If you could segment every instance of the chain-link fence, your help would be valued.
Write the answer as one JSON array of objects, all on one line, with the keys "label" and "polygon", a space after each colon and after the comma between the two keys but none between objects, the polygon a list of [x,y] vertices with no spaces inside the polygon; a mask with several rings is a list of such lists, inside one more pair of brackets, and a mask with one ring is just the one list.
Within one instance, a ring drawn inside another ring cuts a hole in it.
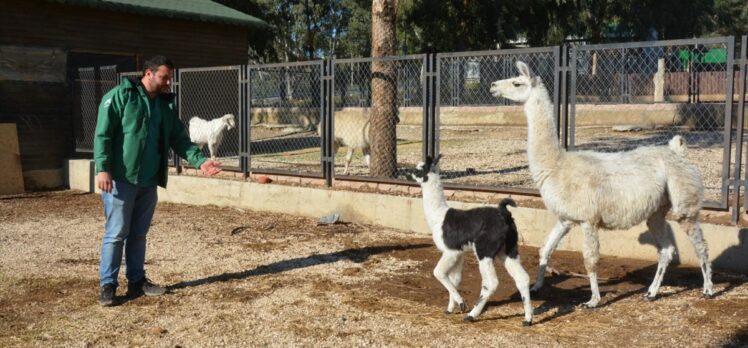
[{"label": "chain-link fence", "polygon": [[[385,179],[407,180],[407,174],[411,172],[422,158],[423,126],[423,64],[426,54],[400,57],[349,59],[335,60],[334,75],[334,139],[333,152],[336,175]],[[372,118],[374,112],[380,112],[386,119],[392,119],[391,124],[385,119],[384,124],[392,127],[392,132],[382,132],[382,127],[373,127]],[[390,137],[392,149],[377,153],[372,147],[375,137],[385,138]],[[376,174],[371,171],[372,160],[385,162],[383,167],[394,168],[394,175]],[[395,89],[389,93],[383,93],[378,103],[372,96],[372,87],[377,88],[378,82],[384,88]]]},{"label": "chain-link fence", "polygon": [[250,171],[274,172],[315,176],[322,176],[320,136],[317,131],[321,118],[321,104],[322,92],[320,86],[322,76],[321,61],[297,63],[257,65],[249,67],[249,87],[250,93],[249,117],[251,124],[249,154],[250,152]]},{"label": "chain-link fence", "polygon": [[[405,182],[407,175],[425,155],[442,154],[441,169],[447,187],[509,192],[538,193],[529,173],[526,151],[527,128],[522,106],[490,95],[491,82],[517,75],[515,62],[525,61],[552,94],[560,142],[567,150],[623,151],[641,146],[664,144],[676,134],[684,135],[689,145],[688,158],[698,166],[705,182],[707,207],[726,208],[731,191],[748,184],[739,158],[742,153],[744,107],[729,107],[745,99],[745,53],[735,55],[735,43],[732,37],[638,43],[570,46],[354,59],[329,59],[322,61],[188,69],[178,69],[174,85],[181,119],[188,125],[196,115],[221,130],[222,140],[212,153],[227,168],[255,172],[324,177],[381,182]],[[76,143],[80,149],[91,145],[97,106],[102,94],[112,87],[116,77],[106,77],[110,68],[80,70],[81,78],[76,83],[77,98]],[[234,114],[233,125],[223,115]],[[212,156],[208,145],[204,154]]]},{"label": "chain-link fence", "polygon": [[239,135],[237,114],[239,116],[239,79],[241,66],[225,66],[223,67],[195,68],[179,69],[177,79],[179,91],[178,97],[179,111],[180,118],[188,128],[191,140],[202,147],[203,153],[207,157],[220,161],[224,168],[239,169]]},{"label": "chain-link fence", "polygon": [[78,69],[78,77],[73,83],[73,113],[79,117],[74,117],[73,122],[75,140],[76,152],[85,153],[93,153],[93,141],[99,105],[104,94],[118,84],[116,66],[104,66],[102,67],[90,67]]},{"label": "chain-link fence", "polygon": [[455,187],[502,187],[510,190],[525,191],[534,189],[525,152],[527,145],[527,128],[522,106],[503,98],[497,98],[490,94],[491,84],[495,81],[517,76],[516,61],[524,61],[552,92],[556,83],[554,79],[558,72],[556,63],[558,52],[552,48],[438,54],[439,95],[438,116],[438,153],[442,154],[441,171],[446,183]]},{"label": "chain-link fence", "polygon": [[732,73],[733,43],[726,38],[601,45],[575,46],[570,49],[570,57],[572,102],[569,132],[569,145],[571,149],[610,152],[624,151],[643,146],[664,145],[676,134],[683,135],[689,147],[687,157],[700,169],[705,187],[705,199],[710,205],[724,206],[727,202],[731,139],[731,102],[734,83]]}]

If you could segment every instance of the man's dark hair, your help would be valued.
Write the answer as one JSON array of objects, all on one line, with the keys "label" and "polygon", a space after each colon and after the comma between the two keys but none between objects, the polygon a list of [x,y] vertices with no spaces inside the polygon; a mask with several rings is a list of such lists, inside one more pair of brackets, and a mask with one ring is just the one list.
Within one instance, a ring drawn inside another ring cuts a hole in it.
[{"label": "man's dark hair", "polygon": [[143,67],[143,74],[145,74],[145,70],[149,69],[153,72],[157,71],[159,66],[163,65],[168,67],[170,69],[174,69],[174,65],[171,60],[162,55],[156,55],[145,61]]}]

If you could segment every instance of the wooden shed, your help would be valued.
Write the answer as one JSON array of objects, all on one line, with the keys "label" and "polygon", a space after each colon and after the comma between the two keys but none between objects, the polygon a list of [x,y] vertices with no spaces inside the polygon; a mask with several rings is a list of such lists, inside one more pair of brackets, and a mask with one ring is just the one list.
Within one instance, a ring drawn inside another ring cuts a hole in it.
[{"label": "wooden shed", "polygon": [[0,5],[0,123],[13,123],[17,125],[24,180],[27,189],[63,186],[64,159],[70,158],[75,152],[72,122],[72,83],[81,67],[116,65],[119,71],[141,70],[144,59],[157,54],[167,55],[179,68],[247,64],[248,40],[251,31],[263,30],[267,25],[261,20],[209,0],[26,0],[22,1],[3,1]]}]

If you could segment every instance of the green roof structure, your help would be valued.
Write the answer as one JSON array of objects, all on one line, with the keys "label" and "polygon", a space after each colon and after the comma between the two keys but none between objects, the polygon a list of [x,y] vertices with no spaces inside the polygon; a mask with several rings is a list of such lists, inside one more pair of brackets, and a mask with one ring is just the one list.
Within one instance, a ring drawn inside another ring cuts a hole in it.
[{"label": "green roof structure", "polygon": [[160,0],[156,1],[150,0],[45,0],[49,2],[81,6],[105,10],[143,15],[147,15],[171,18],[224,24],[257,28],[267,27],[267,23],[259,19],[210,0]]}]

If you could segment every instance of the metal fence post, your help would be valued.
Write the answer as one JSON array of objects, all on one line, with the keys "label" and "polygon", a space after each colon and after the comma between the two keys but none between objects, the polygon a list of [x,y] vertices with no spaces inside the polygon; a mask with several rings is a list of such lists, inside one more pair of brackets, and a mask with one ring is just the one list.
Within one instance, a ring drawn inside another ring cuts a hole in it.
[{"label": "metal fence post", "polygon": [[431,119],[430,114],[431,110],[430,107],[431,103],[430,99],[432,94],[430,90],[431,66],[431,59],[430,54],[425,54],[422,61],[421,77],[422,97],[422,104],[423,108],[422,113],[422,160],[425,160],[429,153],[429,131]]},{"label": "metal fence post", "polygon": [[333,117],[334,111],[334,91],[333,87],[334,79],[334,64],[332,58],[327,58],[322,61],[322,73],[320,86],[321,90],[321,121],[323,129],[321,141],[321,164],[326,186],[331,188],[334,175],[334,155],[333,151],[334,131]]},{"label": "metal fence post", "polygon": [[554,63],[553,112],[556,118],[556,127],[557,135],[561,140],[561,146],[567,148],[567,119],[568,115],[567,92],[567,87],[568,63],[566,57],[568,47],[564,45],[553,47]]},{"label": "metal fence post", "polygon": [[[576,100],[577,88],[577,55],[578,51],[576,47],[571,47],[569,56],[567,62],[563,62],[567,55],[562,55],[562,65],[566,65],[570,75],[569,91],[564,96],[565,100],[564,105],[564,109],[568,106],[570,110],[564,112],[564,115],[569,115],[566,126],[567,132],[564,138],[565,143],[564,147],[570,150],[573,150],[575,146]],[[566,83],[562,83],[563,88],[566,88]]]},{"label": "metal fence post", "polygon": [[438,131],[439,127],[437,122],[438,96],[436,91],[438,75],[436,67],[438,62],[436,53],[428,53],[424,56],[423,63],[423,69],[424,71],[422,80],[423,100],[423,124],[422,135],[423,139],[422,156],[424,160],[428,156],[435,157],[438,152]]},{"label": "metal fence post", "polygon": [[[178,113],[178,118],[181,122],[182,118],[181,101],[182,95],[180,85],[180,70],[175,68],[172,86],[172,92],[176,95],[175,102],[175,107]],[[177,174],[181,174],[182,170],[181,160],[177,153],[173,152],[172,158]]]},{"label": "metal fence post", "polygon": [[[741,42],[741,52],[740,59],[737,64],[739,72],[738,83],[738,103],[736,131],[736,145],[735,164],[733,180],[734,196],[732,203],[732,220],[735,224],[739,221],[741,213],[740,198],[740,194],[741,188],[748,189],[745,187],[748,182],[748,173],[745,180],[741,181],[742,159],[742,152],[745,115],[746,84],[748,65],[748,36],[743,36]],[[743,210],[748,204],[748,194],[743,205]]]},{"label": "metal fence post", "polygon": [[731,181],[729,177],[732,141],[732,120],[733,98],[734,74],[734,56],[735,38],[731,36],[727,38],[726,83],[725,111],[724,126],[725,148],[723,154],[722,187],[723,207],[726,208],[729,206],[729,189]]},{"label": "metal fence post", "polygon": [[[741,44],[741,67],[740,88],[741,92],[739,102],[739,114],[741,118],[745,119],[745,111],[746,93],[748,93],[748,76],[748,36],[743,36]],[[748,168],[745,171],[745,176],[742,182],[744,190],[748,191]],[[743,210],[748,206],[748,195],[745,195],[743,205]],[[746,151],[746,163],[748,163],[748,151]],[[742,143],[744,139],[737,139]]]},{"label": "metal fence post", "polygon": [[240,166],[242,174],[245,179],[249,177],[249,148],[251,120],[249,111],[250,99],[250,85],[249,74],[250,70],[248,65],[241,65],[239,72],[239,82],[240,86],[239,91],[240,113],[239,118],[240,137],[239,152]]},{"label": "metal fence post", "polygon": [[327,116],[330,126],[329,125],[328,148],[328,164],[329,180],[325,180],[328,187],[332,186],[332,180],[335,174],[334,167],[335,160],[334,146],[334,123],[335,103],[334,99],[335,93],[334,85],[335,77],[335,70],[334,57],[329,59],[328,60],[328,82],[327,105],[328,112]]},{"label": "metal fence post", "polygon": [[440,154],[440,127],[441,123],[440,118],[441,92],[441,66],[438,53],[432,53],[431,55],[432,65],[432,75],[431,88],[433,92],[432,99],[432,117],[431,155],[434,157]]}]

